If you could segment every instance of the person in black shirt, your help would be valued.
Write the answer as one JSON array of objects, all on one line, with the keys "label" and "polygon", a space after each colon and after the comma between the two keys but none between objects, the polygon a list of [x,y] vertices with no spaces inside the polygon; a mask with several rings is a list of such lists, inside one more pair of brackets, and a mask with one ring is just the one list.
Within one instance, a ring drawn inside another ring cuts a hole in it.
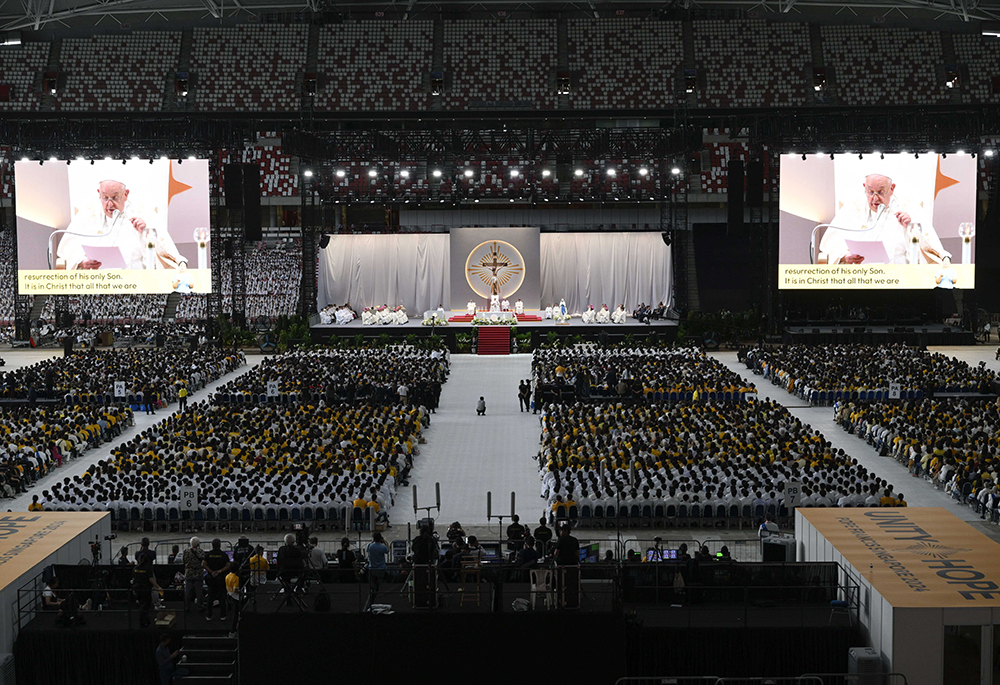
[{"label": "person in black shirt", "polygon": [[536,548],[540,556],[545,556],[547,552],[547,543],[553,538],[553,532],[546,524],[546,520],[544,516],[540,520],[540,525],[534,531],[533,537],[536,543]]},{"label": "person in black shirt", "polygon": [[580,562],[579,555],[580,546],[578,540],[570,534],[570,525],[563,525],[559,531],[559,537],[556,542],[554,550],[555,561],[557,566],[578,566]]},{"label": "person in black shirt", "polygon": [[413,560],[413,565],[432,565],[436,563],[438,556],[438,546],[427,526],[422,526],[418,537],[412,542]]},{"label": "person in black shirt", "polygon": [[133,572],[133,587],[139,606],[139,621],[140,627],[147,627],[152,623],[150,615],[153,601],[151,593],[163,591],[155,579],[151,554],[137,554],[137,562]]},{"label": "person in black shirt", "polygon": [[225,620],[227,611],[226,607],[227,599],[225,580],[227,574],[231,566],[231,562],[227,554],[221,550],[221,540],[217,538],[212,540],[212,549],[206,553],[203,562],[203,567],[207,571],[206,582],[208,589],[206,604],[206,620],[211,620],[215,601],[218,600],[220,608],[220,620]]},{"label": "person in black shirt", "polygon": [[506,531],[508,540],[508,550],[514,554],[520,550],[525,536],[529,531],[523,524],[520,524],[518,515],[512,514],[512,523],[508,526]]},{"label": "person in black shirt", "polygon": [[341,547],[337,552],[336,557],[339,570],[338,577],[340,582],[352,582],[354,579],[354,565],[356,561],[356,555],[350,548],[350,539],[346,537],[341,540]]},{"label": "person in black shirt", "polygon": [[286,593],[292,591],[291,581],[296,578],[300,586],[305,579],[304,571],[306,566],[304,549],[296,544],[296,537],[290,533],[284,536],[284,545],[278,549],[277,564],[278,577]]}]

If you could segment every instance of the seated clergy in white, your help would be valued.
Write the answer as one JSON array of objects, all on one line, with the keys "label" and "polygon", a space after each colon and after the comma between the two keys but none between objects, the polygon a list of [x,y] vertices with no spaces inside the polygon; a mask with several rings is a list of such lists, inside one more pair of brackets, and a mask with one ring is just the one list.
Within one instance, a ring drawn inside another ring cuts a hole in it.
[{"label": "seated clergy in white", "polygon": [[610,322],[610,313],[606,304],[602,304],[601,309],[597,312],[596,317],[596,322],[600,324],[606,324]]},{"label": "seated clergy in white", "polygon": [[626,323],[627,313],[625,309],[624,304],[620,304],[612,315],[611,317],[613,324],[622,324]]},{"label": "seated clergy in white", "polygon": [[596,313],[593,305],[589,305],[587,310],[583,313],[582,318],[582,322],[585,324],[591,324],[596,322]]},{"label": "seated clergy in white", "polygon": [[514,307],[515,314],[520,315],[524,314],[524,308],[522,300],[519,298],[515,303],[515,309]]}]

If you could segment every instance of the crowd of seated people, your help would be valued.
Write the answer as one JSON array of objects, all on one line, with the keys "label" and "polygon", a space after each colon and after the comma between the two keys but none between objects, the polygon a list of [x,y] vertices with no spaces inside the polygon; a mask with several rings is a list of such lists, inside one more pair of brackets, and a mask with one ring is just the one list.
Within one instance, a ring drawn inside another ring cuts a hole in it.
[{"label": "crowd of seated people", "polygon": [[67,356],[49,358],[25,367],[2,374],[1,399],[35,398],[64,399],[67,404],[95,401],[98,395],[109,401],[114,397],[115,381],[125,381],[127,396],[139,396],[152,393],[164,405],[176,399],[178,388],[183,384],[193,391],[235,370],[246,363],[243,353],[215,348],[203,347],[193,352],[162,349],[92,349]]},{"label": "crowd of seated people", "polygon": [[128,406],[110,405],[100,407],[68,406],[50,406],[42,407],[26,405],[6,407],[0,419],[0,495],[11,498],[25,491],[39,479],[69,460],[79,457],[86,451],[122,434],[123,430],[133,422],[132,410]]},{"label": "crowd of seated people", "polygon": [[658,348],[610,349],[594,347],[590,349],[576,349],[572,353],[558,349],[539,349],[534,352],[532,362],[536,408],[540,408],[545,402],[568,398],[583,399],[611,398],[655,401],[685,399],[739,399],[743,394],[756,392],[752,384],[747,386],[744,380],[716,359],[695,348]]},{"label": "crowd of seated people", "polygon": [[337,402],[387,404],[401,403],[424,408],[431,413],[437,408],[442,385],[447,378],[449,361],[446,352],[397,346],[392,348],[374,349],[296,351],[263,359],[260,364],[239,378],[219,387],[213,401],[233,403],[267,398],[268,382],[276,382],[281,401],[318,403],[322,399],[329,406]]},{"label": "crowd of seated people", "polygon": [[[113,323],[125,320],[140,321],[159,321],[163,316],[167,296],[162,294],[127,294],[125,295],[88,295],[74,296],[67,300],[68,309],[73,315],[75,320],[100,323]],[[40,317],[50,322],[55,319],[55,298],[49,298],[45,303]]]},{"label": "crowd of seated people", "polygon": [[360,403],[312,406],[261,405],[234,407],[201,402],[177,413],[115,448],[110,459],[98,461],[84,474],[54,486],[44,494],[41,503],[47,509],[132,509],[177,509],[182,486],[198,485],[201,508],[213,520],[219,507],[248,509],[252,518],[263,521],[283,507],[321,507],[333,517],[341,517],[344,508],[360,507],[387,514],[393,503],[396,482],[404,482],[412,465],[423,426],[419,410],[414,406]]},{"label": "crowd of seated people", "polygon": [[839,402],[834,408],[836,421],[847,431],[865,440],[884,455],[891,456],[906,466],[915,477],[921,477],[938,488],[943,488],[956,499],[971,506],[994,522],[1000,521],[997,511],[1000,495],[997,490],[1000,446],[1000,406],[995,402],[960,399],[941,400],[925,399],[913,402],[877,402],[873,403]]},{"label": "crowd of seated people", "polygon": [[942,392],[978,392],[989,388],[997,378],[996,374],[982,365],[976,368],[949,356],[899,344],[873,346],[874,345],[807,345],[760,346],[750,349],[746,354],[745,363],[750,369],[791,393],[817,404],[837,399],[836,392],[853,398],[855,392],[864,399],[880,399],[888,393],[890,382],[899,383],[903,391],[914,391],[914,396]]},{"label": "crowd of seated people", "polygon": [[831,444],[816,430],[796,419],[784,408],[770,400],[735,403],[705,403],[679,402],[671,405],[585,404],[552,404],[542,418],[543,430],[539,461],[542,494],[555,514],[576,507],[581,517],[601,518],[624,506],[622,514],[666,517],[683,507],[691,518],[731,517],[734,512],[745,518],[749,511],[758,520],[766,512],[782,516],[785,482],[802,482],[803,506],[898,506],[903,500],[889,485]]}]

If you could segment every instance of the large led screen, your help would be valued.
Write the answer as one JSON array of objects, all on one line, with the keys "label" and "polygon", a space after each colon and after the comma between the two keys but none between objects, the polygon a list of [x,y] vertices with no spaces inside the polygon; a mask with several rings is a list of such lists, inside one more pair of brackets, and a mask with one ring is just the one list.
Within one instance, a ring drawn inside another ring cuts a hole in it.
[{"label": "large led screen", "polygon": [[974,276],[977,160],[965,154],[873,154],[806,155],[788,154],[781,156],[778,283],[780,289],[889,289],[974,288]]},{"label": "large led screen", "polygon": [[15,186],[18,282],[20,294],[69,294],[206,293],[211,291],[209,175],[208,160],[171,160],[165,159],[118,161],[23,161],[15,163]]}]

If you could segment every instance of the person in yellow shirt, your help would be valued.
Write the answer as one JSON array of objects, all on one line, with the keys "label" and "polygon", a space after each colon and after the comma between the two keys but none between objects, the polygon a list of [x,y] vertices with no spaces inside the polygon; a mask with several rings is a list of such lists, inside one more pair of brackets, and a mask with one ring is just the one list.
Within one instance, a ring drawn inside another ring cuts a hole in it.
[{"label": "person in yellow shirt", "polygon": [[28,505],[28,512],[43,511],[43,506],[39,503],[39,499],[38,495],[32,495],[32,502]]}]

